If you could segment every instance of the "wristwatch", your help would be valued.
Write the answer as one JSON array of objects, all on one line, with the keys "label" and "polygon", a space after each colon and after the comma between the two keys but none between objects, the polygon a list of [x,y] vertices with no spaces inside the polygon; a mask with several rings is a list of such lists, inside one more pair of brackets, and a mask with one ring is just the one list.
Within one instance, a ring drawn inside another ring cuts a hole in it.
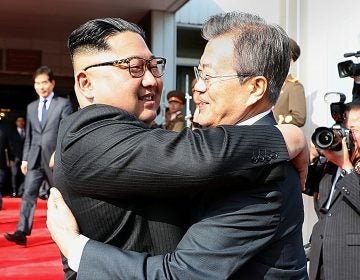
[{"label": "wristwatch", "polygon": [[354,168],[346,168],[341,170],[341,175],[343,176],[353,173],[355,171]]}]

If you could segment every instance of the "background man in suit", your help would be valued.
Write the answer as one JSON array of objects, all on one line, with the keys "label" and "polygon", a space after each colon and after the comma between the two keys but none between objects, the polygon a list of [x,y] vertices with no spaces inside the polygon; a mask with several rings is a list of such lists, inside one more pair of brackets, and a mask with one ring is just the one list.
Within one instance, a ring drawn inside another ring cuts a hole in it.
[{"label": "background man in suit", "polygon": [[350,129],[353,137],[353,142],[355,146],[350,156],[347,149],[347,145],[344,139],[342,143],[343,148],[339,151],[330,150],[321,150],[321,154],[331,163],[337,168],[324,170],[318,189],[319,191],[319,199],[318,203],[320,211],[318,211],[319,220],[314,226],[311,237],[310,268],[310,279],[324,279],[328,280],[337,279],[358,279],[360,274],[360,269],[358,263],[360,256],[360,243],[357,237],[360,235],[360,183],[359,179],[360,167],[360,104],[358,100],[347,104],[345,123],[346,127]]},{"label": "background man in suit", "polygon": [[13,163],[11,167],[11,173],[12,195],[13,197],[22,196],[24,186],[23,188],[24,175],[21,170],[22,159],[23,151],[25,136],[25,126],[26,122],[24,117],[20,116],[15,120],[16,128],[11,131],[9,144],[14,158]]},{"label": "background man in suit", "polygon": [[[242,276],[254,279],[262,279],[267,276],[276,279],[283,277],[287,278],[305,279],[307,276],[301,229],[303,218],[303,209],[298,176],[292,167],[287,166],[287,170],[290,174],[284,184],[273,181],[268,185],[244,181],[242,192],[236,191],[239,187],[239,181],[230,188],[222,188],[221,192],[209,188],[194,199],[197,204],[192,211],[192,225],[178,245],[175,252],[160,256],[151,257],[147,254],[123,251],[79,236],[73,242],[74,232],[67,234],[66,229],[77,230],[73,222],[67,229],[68,221],[62,220],[63,214],[57,211],[66,209],[59,195],[49,200],[48,227],[65,255],[68,255],[69,243],[81,241],[85,245],[79,270],[78,279],[127,279],[131,276],[135,279],[160,279],[167,278],[190,279],[221,279],[232,277],[238,279]],[[271,115],[271,107],[276,99],[289,68],[288,46],[288,39],[283,30],[276,26],[268,25],[259,18],[248,14],[229,14],[212,18],[205,27],[204,34],[209,41],[201,60],[200,69],[196,69],[198,80],[195,88],[200,94],[199,113],[197,121],[202,125],[211,127],[224,124],[234,124],[247,120],[247,124],[257,122],[267,124],[261,128],[253,126],[243,127],[247,130],[259,131],[271,127],[276,122]],[[259,150],[246,160],[248,168],[255,163],[273,159],[270,152],[264,155]],[[216,184],[221,182],[230,187],[231,183],[227,178],[235,167],[234,163],[227,166],[226,174]],[[141,171],[146,172],[154,159],[150,158],[143,158]],[[247,61],[249,52],[262,57],[258,63]],[[199,177],[190,170],[179,167],[183,176]],[[245,52],[234,55],[234,38],[242,42],[236,50]],[[179,135],[174,135],[178,144],[184,134],[190,134],[189,130],[185,129]],[[195,153],[185,153],[191,157],[189,166],[193,168],[197,162],[192,160]],[[212,132],[212,128],[205,130],[195,130],[194,134]],[[231,23],[225,29],[229,32],[221,33],[225,26],[219,26],[222,22]],[[173,182],[169,182],[168,189],[177,183],[172,174]],[[235,65],[229,62],[238,57],[240,63]],[[241,126],[224,126],[223,129],[241,128]],[[59,221],[65,228],[56,228]],[[165,156],[157,162],[163,162],[167,160]],[[61,151],[70,148],[63,145]],[[171,152],[176,154],[176,145]],[[214,175],[212,170],[206,177]],[[204,177],[193,185],[201,183]],[[159,177],[167,177],[166,172]],[[196,166],[195,171],[201,173]],[[54,204],[61,208],[55,209]],[[268,59],[272,54],[274,59]],[[269,82],[264,75],[269,76]],[[220,159],[227,158],[225,154]],[[161,179],[155,184],[161,184]],[[128,172],[120,168],[121,172]]]},{"label": "background man in suit", "polygon": [[33,220],[39,189],[44,179],[47,179],[51,187],[53,184],[52,171],[49,166],[49,161],[52,154],[55,150],[59,125],[61,120],[68,115],[72,113],[72,106],[68,99],[56,96],[53,91],[55,84],[54,76],[52,70],[46,66],[42,66],[35,71],[33,76],[35,92],[39,95],[39,99],[30,103],[27,107],[27,118],[26,132],[21,169],[24,175],[26,175],[25,179],[24,192],[22,198],[19,222],[16,230],[14,234],[4,233],[5,238],[10,241],[20,245],[26,245],[27,241],[26,236],[31,234]]}]

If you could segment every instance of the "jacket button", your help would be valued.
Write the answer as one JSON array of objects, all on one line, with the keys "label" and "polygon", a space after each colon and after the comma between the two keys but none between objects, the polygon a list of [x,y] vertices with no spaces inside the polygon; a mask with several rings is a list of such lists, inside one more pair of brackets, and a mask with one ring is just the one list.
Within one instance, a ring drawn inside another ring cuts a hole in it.
[{"label": "jacket button", "polygon": [[274,152],[273,151],[270,155],[272,159],[277,159],[279,157],[278,153]]},{"label": "jacket button", "polygon": [[258,158],[256,156],[252,156],[251,159],[251,160],[254,164],[258,163]]}]

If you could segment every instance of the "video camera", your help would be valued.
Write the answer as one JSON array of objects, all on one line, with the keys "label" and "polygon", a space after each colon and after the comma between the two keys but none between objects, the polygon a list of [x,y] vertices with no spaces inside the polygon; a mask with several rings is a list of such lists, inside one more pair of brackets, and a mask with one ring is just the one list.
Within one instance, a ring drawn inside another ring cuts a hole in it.
[{"label": "video camera", "polygon": [[327,150],[325,149],[337,150],[341,150],[341,144],[342,138],[346,137],[346,142],[350,155],[354,146],[351,131],[344,126],[345,116],[345,102],[346,98],[345,94],[337,92],[329,92],[325,94],[324,99],[326,103],[330,103],[331,116],[335,120],[335,124],[331,128],[325,127],[317,127],[312,135],[311,139],[315,147],[318,149]]},{"label": "video camera", "polygon": [[[351,76],[356,76],[360,75],[360,64],[356,64],[351,60],[348,60],[338,63],[338,69],[339,77],[342,78],[348,77]],[[350,56],[360,57],[360,51],[356,51],[358,52],[346,53],[345,52],[344,57],[352,57]]]}]

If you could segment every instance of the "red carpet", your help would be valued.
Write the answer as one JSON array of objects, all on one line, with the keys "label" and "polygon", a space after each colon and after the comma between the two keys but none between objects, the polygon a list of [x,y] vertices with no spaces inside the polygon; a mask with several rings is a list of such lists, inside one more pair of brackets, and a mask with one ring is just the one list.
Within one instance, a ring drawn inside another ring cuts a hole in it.
[{"label": "red carpet", "polygon": [[35,213],[34,223],[31,236],[28,236],[27,242],[27,246],[20,246],[6,240],[3,236],[4,232],[14,232],[18,221],[21,198],[17,198],[3,197],[3,208],[0,212],[0,280],[49,280],[60,280],[64,279],[61,262],[60,253],[56,245],[51,238],[46,226],[46,201],[39,199]]}]

